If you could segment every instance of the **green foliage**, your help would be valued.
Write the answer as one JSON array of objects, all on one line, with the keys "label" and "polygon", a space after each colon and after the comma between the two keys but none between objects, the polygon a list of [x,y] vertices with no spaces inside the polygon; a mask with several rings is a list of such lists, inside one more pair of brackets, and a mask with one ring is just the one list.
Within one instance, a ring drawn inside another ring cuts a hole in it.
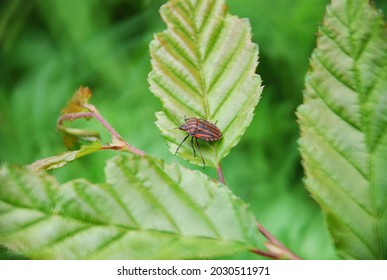
[{"label": "green foliage", "polygon": [[60,186],[55,178],[44,173],[38,174],[22,167],[5,165],[0,170],[0,217],[0,242],[16,252],[32,258],[45,259],[171,259],[208,257],[233,253],[257,247],[257,231],[254,218],[242,201],[234,196],[226,187],[213,181],[199,172],[186,169],[174,164],[167,164],[149,157],[143,158],[134,156],[126,157],[121,156],[108,161],[106,168],[106,184],[93,184],[83,179],[74,180]]},{"label": "green foliage", "polygon": [[335,1],[328,8],[324,23],[320,30],[316,49],[312,55],[311,68],[306,77],[306,87],[304,103],[298,110],[302,132],[300,144],[306,172],[306,183],[309,190],[325,212],[329,228],[340,256],[347,259],[385,259],[387,255],[387,182],[386,178],[387,160],[387,29],[382,17],[366,0]]},{"label": "green foliage", "polygon": [[[76,88],[82,85],[89,85],[94,91],[93,102],[120,134],[130,143],[153,155],[170,162],[175,161],[185,162],[170,154],[154,123],[154,112],[160,111],[159,100],[150,94],[146,80],[150,70],[148,46],[153,34],[165,28],[157,12],[165,0],[136,1],[132,0],[104,1],[87,0],[79,1],[36,0],[24,1],[2,0],[0,7],[0,160],[20,164],[28,164],[42,158],[62,153],[64,149],[60,133],[55,131],[56,122],[61,110]],[[297,2],[285,0],[239,0],[227,2],[230,12],[242,18],[248,18],[252,26],[253,41],[260,44],[260,59],[259,72],[264,82],[265,94],[256,110],[255,115],[242,140],[222,163],[227,182],[236,194],[249,204],[257,219],[281,241],[305,259],[332,259],[336,256],[319,209],[304,188],[300,180],[303,175],[296,143],[299,133],[294,114],[294,110],[301,100],[302,84],[308,64],[308,58],[315,44],[315,32],[321,22],[327,0],[297,0]],[[117,153],[111,152],[101,152],[77,160],[52,172],[59,182],[66,182],[74,178],[86,178],[92,182],[103,182],[105,161]],[[100,131],[100,125],[93,121],[87,122],[77,121],[76,125]],[[238,259],[256,259],[257,255],[247,252],[226,257]],[[0,248],[0,259],[20,258]],[[376,5],[386,13],[387,4],[386,0],[375,0]],[[102,133],[102,143],[108,135]],[[212,175],[212,170],[208,168],[204,171]]]},{"label": "green foliage", "polygon": [[[209,166],[217,167],[221,159],[227,155],[232,147],[236,145],[252,120],[253,112],[262,91],[260,77],[254,74],[258,61],[258,47],[251,42],[250,26],[247,21],[228,14],[224,0],[198,1],[183,1],[171,0],[161,8],[161,14],[169,29],[155,35],[150,47],[152,58],[152,71],[149,76],[152,91],[163,103],[163,111],[157,113],[157,125],[168,142],[171,152],[175,153],[177,147],[186,134],[176,129],[183,122],[185,117],[193,117],[202,118],[216,123],[224,136],[221,140],[213,144],[202,143],[202,155]],[[202,164],[200,158],[194,157],[190,144],[186,143],[181,149],[181,156],[197,164]]]}]

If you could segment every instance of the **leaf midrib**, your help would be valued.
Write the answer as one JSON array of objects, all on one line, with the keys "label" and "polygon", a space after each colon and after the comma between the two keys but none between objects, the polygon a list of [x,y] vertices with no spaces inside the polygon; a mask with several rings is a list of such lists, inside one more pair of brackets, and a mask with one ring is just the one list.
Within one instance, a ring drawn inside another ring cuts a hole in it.
[{"label": "leaf midrib", "polygon": [[[363,130],[366,147],[368,174],[366,174],[369,182],[371,199],[371,205],[374,218],[373,222],[374,231],[376,235],[376,243],[378,257],[384,258],[383,245],[383,240],[381,232],[381,217],[377,207],[376,191],[377,186],[375,181],[374,172],[374,160],[372,144],[370,137],[370,122],[367,107],[367,100],[366,96],[372,94],[372,92],[365,92],[362,85],[363,84],[360,75],[361,70],[358,64],[360,59],[367,49],[366,45],[375,35],[375,28],[373,28],[369,35],[366,42],[364,42],[356,57],[354,57],[354,63],[353,67],[358,95],[361,113],[361,132]],[[349,36],[351,47],[355,50],[356,41],[354,38],[354,34],[356,31],[352,28],[352,17],[349,17],[349,26],[346,26],[349,31]],[[379,23],[379,20],[374,20],[378,23]],[[358,12],[360,8],[355,11]]]},{"label": "leaf midrib", "polygon": [[[29,207],[23,207],[19,205],[14,205],[3,200],[3,202],[10,205],[15,209],[21,209],[29,211],[41,213],[42,215],[41,217],[33,220],[17,228],[24,230],[55,217],[65,220],[74,221],[79,222],[80,225],[84,225],[82,229],[86,227],[112,227],[120,229],[126,232],[153,232],[158,233],[169,234],[179,236],[179,238],[196,238],[203,239],[201,238],[216,240],[220,242],[224,241],[245,244],[241,241],[235,240],[229,240],[223,239],[222,235],[218,234],[217,237],[205,236],[190,236],[179,234],[179,232],[166,231],[158,229],[141,228],[137,228],[128,226],[121,224],[111,224],[104,222],[99,223],[91,220],[84,220],[77,216],[66,216],[62,214],[47,212],[33,208]],[[6,235],[11,235],[18,230],[7,233]]]},{"label": "leaf midrib", "polygon": [[190,197],[187,193],[183,191],[183,189],[178,186],[175,181],[154,162],[150,161],[149,163],[154,169],[158,174],[160,176],[171,185],[175,187],[173,189],[175,193],[177,189],[182,191],[177,195],[181,196],[184,195],[185,200],[188,200],[190,205],[192,206],[192,208],[206,223],[217,237],[221,238],[221,235],[216,228],[213,223],[210,219],[203,211],[199,205],[193,200]]},{"label": "leaf midrib", "polygon": [[202,56],[200,52],[199,41],[199,35],[200,28],[199,26],[199,30],[195,23],[194,17],[196,13],[194,7],[192,7],[190,2],[187,3],[191,6],[190,7],[192,12],[189,14],[189,18],[193,27],[193,40],[195,44],[195,52],[196,58],[198,65],[199,76],[200,84],[199,82],[200,89],[202,93],[203,102],[205,119],[209,120],[211,116],[210,115],[209,111],[210,113],[207,97],[207,86],[203,77],[203,61]]}]

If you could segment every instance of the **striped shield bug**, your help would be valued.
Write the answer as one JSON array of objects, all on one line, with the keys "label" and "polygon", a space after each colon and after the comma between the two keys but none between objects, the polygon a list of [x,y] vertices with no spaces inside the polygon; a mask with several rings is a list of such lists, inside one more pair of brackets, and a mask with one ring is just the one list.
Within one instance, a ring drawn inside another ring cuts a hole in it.
[{"label": "striped shield bug", "polygon": [[216,141],[221,139],[222,134],[218,127],[214,124],[206,120],[192,117],[193,118],[185,118],[185,123],[180,126],[179,129],[185,131],[187,135],[180,144],[176,150],[175,155],[176,155],[179,149],[189,136],[191,136],[191,144],[195,158],[196,154],[193,141],[195,140],[200,153],[203,164],[203,168],[205,168],[205,162],[198,141],[198,139],[208,142]]}]

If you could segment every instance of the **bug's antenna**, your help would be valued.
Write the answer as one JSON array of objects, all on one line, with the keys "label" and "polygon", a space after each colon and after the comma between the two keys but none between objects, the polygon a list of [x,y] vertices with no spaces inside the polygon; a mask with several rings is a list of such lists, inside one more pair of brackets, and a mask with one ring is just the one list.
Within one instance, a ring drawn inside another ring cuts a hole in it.
[{"label": "bug's antenna", "polygon": [[174,115],[173,117],[175,120],[177,124],[178,122],[179,126],[177,127],[175,127],[175,129],[180,127],[182,125],[179,121]]},{"label": "bug's antenna", "polygon": [[176,155],[178,151],[181,146],[186,140],[190,135],[188,133],[187,135],[180,144],[177,149],[175,153],[175,155]]}]

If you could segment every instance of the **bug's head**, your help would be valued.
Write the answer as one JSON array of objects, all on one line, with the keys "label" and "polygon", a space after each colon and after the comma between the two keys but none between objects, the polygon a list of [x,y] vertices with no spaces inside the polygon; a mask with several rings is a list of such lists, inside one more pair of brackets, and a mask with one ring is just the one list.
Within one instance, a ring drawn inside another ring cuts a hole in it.
[{"label": "bug's head", "polygon": [[184,131],[185,129],[185,124],[187,121],[188,120],[192,118],[188,117],[188,119],[186,115],[184,115],[184,123],[181,123],[178,119],[174,117],[174,118],[178,124],[178,126],[173,129],[179,129]]}]

